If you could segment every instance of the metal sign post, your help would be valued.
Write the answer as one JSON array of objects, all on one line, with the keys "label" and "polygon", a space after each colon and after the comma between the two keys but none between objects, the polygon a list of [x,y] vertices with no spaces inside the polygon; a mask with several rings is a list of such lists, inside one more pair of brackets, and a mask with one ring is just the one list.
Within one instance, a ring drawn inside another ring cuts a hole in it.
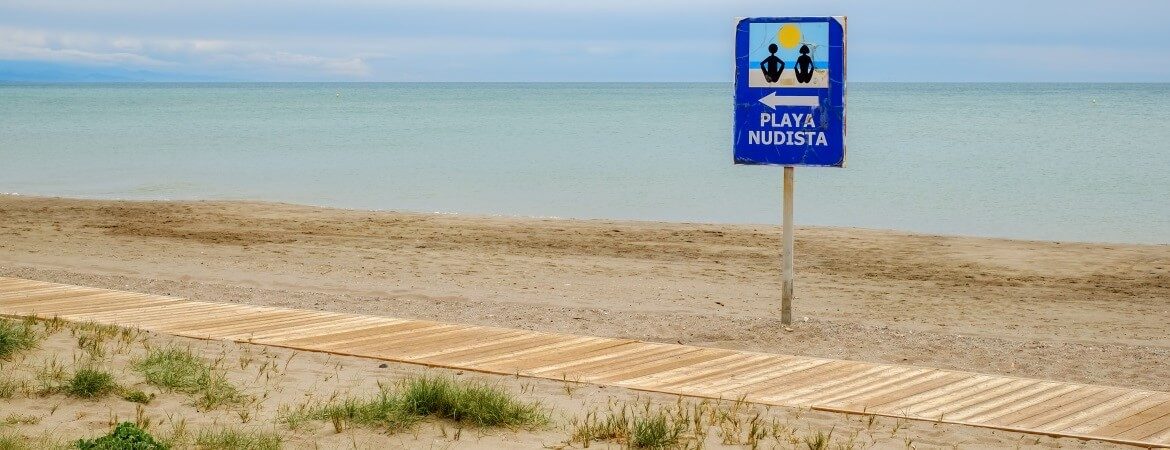
[{"label": "metal sign post", "polygon": [[762,17],[736,20],[733,152],[735,164],[784,166],[783,191],[783,228],[781,322],[786,325],[792,322],[794,236],[793,211],[794,169],[799,166],[845,167],[845,93],[846,19],[842,17]]},{"label": "metal sign post", "polygon": [[783,218],[782,285],[781,322],[785,325],[792,324],[792,308],[794,273],[793,265],[794,257],[794,231],[793,216],[794,172],[795,168],[787,165],[783,170]]}]

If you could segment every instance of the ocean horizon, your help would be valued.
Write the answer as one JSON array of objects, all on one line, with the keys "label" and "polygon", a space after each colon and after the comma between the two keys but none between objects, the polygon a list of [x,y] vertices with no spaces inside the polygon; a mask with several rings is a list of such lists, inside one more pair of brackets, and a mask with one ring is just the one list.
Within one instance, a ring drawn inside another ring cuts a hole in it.
[{"label": "ocean horizon", "polygon": [[[780,168],[733,165],[731,153],[731,83],[542,83],[194,82],[0,82],[0,192],[26,195],[139,200],[261,200],[358,209],[538,217],[758,224],[778,224],[780,215]],[[869,83],[853,82],[847,94],[847,168],[799,168],[796,172],[796,224],[902,230],[911,232],[1044,240],[1170,244],[1170,150],[1170,83]]]}]

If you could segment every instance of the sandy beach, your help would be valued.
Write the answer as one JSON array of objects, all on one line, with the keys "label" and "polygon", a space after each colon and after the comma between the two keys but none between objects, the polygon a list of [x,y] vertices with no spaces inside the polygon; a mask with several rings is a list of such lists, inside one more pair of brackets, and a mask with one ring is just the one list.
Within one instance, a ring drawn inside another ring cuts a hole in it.
[{"label": "sandy beach", "polygon": [[437,320],[923,366],[1170,391],[1170,246],[1042,242],[925,235],[858,229],[801,227],[797,230],[795,323],[790,332],[779,325],[779,227],[481,217],[356,211],[256,202],[131,202],[0,196],[0,275],[186,297],[194,300],[261,304]]}]

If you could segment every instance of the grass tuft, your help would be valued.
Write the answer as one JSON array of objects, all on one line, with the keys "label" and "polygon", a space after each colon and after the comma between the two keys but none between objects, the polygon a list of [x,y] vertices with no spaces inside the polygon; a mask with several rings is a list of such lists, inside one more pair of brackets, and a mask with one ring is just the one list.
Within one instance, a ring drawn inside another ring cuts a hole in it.
[{"label": "grass tuft", "polygon": [[14,397],[18,391],[24,390],[25,382],[7,379],[0,379],[0,399],[10,399]]},{"label": "grass tuft", "polygon": [[631,446],[635,448],[649,448],[654,449],[677,447],[685,427],[685,424],[674,421],[663,410],[648,415],[634,417],[630,442]]},{"label": "grass tuft", "polygon": [[151,350],[144,359],[136,364],[136,368],[143,374],[148,383],[171,390],[190,393],[198,390],[202,385],[204,379],[209,371],[209,367],[189,350],[176,347],[163,348]]},{"label": "grass tuft", "polygon": [[122,398],[127,401],[140,404],[147,404],[155,398],[155,393],[149,393],[139,390],[134,390],[132,391],[127,391],[122,394]]},{"label": "grass tuft", "polygon": [[0,361],[9,361],[15,356],[21,353],[32,349],[36,347],[40,338],[35,331],[29,322],[17,322],[5,319],[0,319]]},{"label": "grass tuft", "polygon": [[26,439],[13,435],[0,435],[0,450],[31,450],[33,447],[28,444]]},{"label": "grass tuft", "polygon": [[83,398],[98,398],[103,397],[119,389],[112,376],[107,372],[90,368],[77,369],[72,378],[68,380],[63,388],[66,393],[73,396]]},{"label": "grass tuft", "polygon": [[280,450],[282,438],[275,433],[229,429],[211,431],[201,431],[195,441],[196,445],[203,450]]},{"label": "grass tuft", "polygon": [[287,415],[284,419],[291,427],[306,419],[332,421],[335,431],[342,432],[347,424],[381,427],[393,432],[405,429],[427,416],[457,421],[462,424],[484,427],[533,428],[547,424],[549,419],[537,403],[522,403],[503,390],[483,383],[457,381],[447,377],[434,377],[422,376],[405,379],[393,389],[383,389],[377,396],[367,399],[348,398],[341,401]]},{"label": "grass tuft", "polygon": [[226,404],[238,403],[244,400],[244,396],[226,378],[226,374],[221,370],[217,370],[189,350],[176,347],[152,349],[143,360],[139,361],[135,366],[144,376],[148,383],[171,390],[196,395],[196,405],[205,409],[211,409]]},{"label": "grass tuft", "polygon": [[407,413],[420,416],[434,416],[476,426],[493,427],[518,427],[542,425],[547,422],[547,418],[538,405],[521,403],[502,389],[483,383],[475,382],[460,382],[448,377],[422,377],[409,378],[403,382],[398,394],[403,408]]}]

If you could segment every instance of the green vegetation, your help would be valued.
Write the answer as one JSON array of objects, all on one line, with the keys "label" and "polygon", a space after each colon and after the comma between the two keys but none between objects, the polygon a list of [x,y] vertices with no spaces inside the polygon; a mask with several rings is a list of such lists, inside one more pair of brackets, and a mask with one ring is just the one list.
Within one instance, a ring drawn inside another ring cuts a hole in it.
[{"label": "green vegetation", "polygon": [[197,395],[196,404],[204,409],[211,409],[221,405],[242,402],[244,398],[237,388],[228,382],[224,371],[216,369],[195,355],[188,349],[169,347],[149,351],[146,357],[134,366],[145,376],[148,383],[171,390]]},{"label": "green vegetation", "polygon": [[634,417],[630,444],[636,448],[668,448],[676,446],[686,428],[686,424],[672,421],[664,412],[660,411],[648,416]]},{"label": "green vegetation", "polygon": [[671,414],[667,409],[650,410],[648,403],[645,408],[632,414],[627,406],[616,412],[611,412],[603,420],[591,412],[583,422],[576,423],[570,441],[580,443],[587,448],[592,441],[614,441],[626,444],[632,448],[649,448],[656,449],[680,447],[685,433],[692,422],[686,414]]},{"label": "green vegetation", "polygon": [[148,383],[168,389],[183,392],[194,392],[201,388],[210,371],[209,367],[189,350],[172,347],[167,348],[151,350],[145,358],[136,364],[136,368],[144,375]]},{"label": "green vegetation", "polygon": [[803,440],[809,450],[828,450],[832,435],[832,430],[827,434],[819,431],[814,435],[806,436]]},{"label": "green vegetation", "polygon": [[275,433],[228,429],[209,432],[205,431],[199,433],[195,442],[198,447],[203,450],[278,450],[281,446],[281,437]]},{"label": "green vegetation", "polygon": [[40,338],[32,327],[33,322],[28,320],[19,323],[17,322],[5,319],[0,319],[0,361],[6,361],[10,360],[15,356],[21,353],[32,349],[36,347]]},{"label": "green vegetation", "polygon": [[89,440],[84,439],[77,441],[76,445],[79,450],[165,450],[169,447],[159,442],[147,432],[130,422],[122,422],[108,435]]},{"label": "green vegetation", "polygon": [[24,383],[13,380],[5,379],[0,379],[0,399],[8,399],[13,398],[17,391],[24,387]]},{"label": "green vegetation", "polygon": [[147,404],[154,399],[155,395],[154,393],[147,394],[146,392],[139,390],[134,390],[123,393],[122,398],[127,401],[135,403],[143,404]]},{"label": "green vegetation", "polygon": [[30,450],[33,448],[27,444],[25,439],[17,436],[9,435],[2,435],[0,438],[0,450]]},{"label": "green vegetation", "polygon": [[66,393],[73,396],[83,398],[100,398],[118,390],[119,386],[114,381],[113,377],[107,372],[91,368],[83,368],[77,370],[71,379],[69,379],[63,388]]},{"label": "green vegetation", "polygon": [[547,418],[537,404],[523,404],[503,390],[483,383],[471,382],[460,382],[448,377],[423,377],[408,378],[403,384],[399,394],[401,405],[407,413],[422,416],[434,416],[476,426],[493,427],[521,427],[542,425],[547,422]]},{"label": "green vegetation", "polygon": [[534,403],[522,403],[503,390],[483,383],[457,381],[451,378],[422,376],[405,379],[394,389],[383,389],[378,396],[370,399],[356,399],[348,398],[339,403],[329,404],[286,417],[286,421],[292,426],[305,419],[332,421],[337,432],[343,430],[347,424],[381,427],[391,431],[403,429],[428,416],[451,420],[471,426],[488,427],[531,428],[541,426],[548,422],[548,418],[539,405]]}]

